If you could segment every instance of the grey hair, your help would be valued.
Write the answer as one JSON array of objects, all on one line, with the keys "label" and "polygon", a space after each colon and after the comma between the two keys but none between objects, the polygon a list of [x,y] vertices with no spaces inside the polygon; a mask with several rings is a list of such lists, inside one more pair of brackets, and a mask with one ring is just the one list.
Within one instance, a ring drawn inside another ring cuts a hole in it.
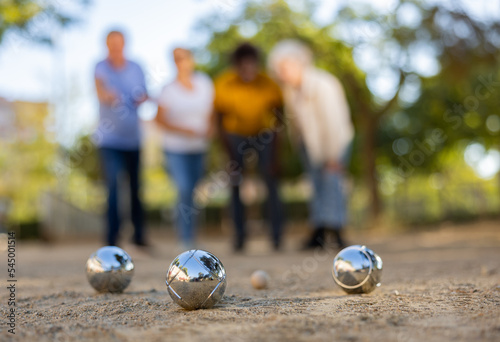
[{"label": "grey hair", "polygon": [[313,56],[311,50],[303,43],[297,40],[287,39],[279,42],[274,46],[270,53],[268,57],[268,68],[272,73],[276,72],[278,64],[285,59],[291,59],[297,62],[304,67],[310,66],[313,62]]}]

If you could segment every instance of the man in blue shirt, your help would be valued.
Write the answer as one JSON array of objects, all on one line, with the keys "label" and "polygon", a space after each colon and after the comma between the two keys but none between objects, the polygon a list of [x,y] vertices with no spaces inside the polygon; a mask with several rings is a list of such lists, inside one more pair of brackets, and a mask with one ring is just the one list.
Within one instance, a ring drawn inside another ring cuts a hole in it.
[{"label": "man in blue shirt", "polygon": [[95,84],[100,106],[99,114],[99,125],[93,136],[95,142],[98,147],[103,167],[108,192],[107,229],[106,244],[111,245],[116,245],[119,237],[120,218],[118,205],[119,179],[122,173],[127,173],[129,182],[131,202],[131,218],[135,230],[133,238],[133,243],[138,246],[147,246],[144,236],[143,225],[143,210],[139,195],[140,187],[140,121],[137,111],[139,105],[148,99],[144,74],[139,65],[125,58],[124,53],[125,38],[122,32],[112,30],[107,36],[106,42],[108,50],[108,57],[96,65],[95,72]]}]

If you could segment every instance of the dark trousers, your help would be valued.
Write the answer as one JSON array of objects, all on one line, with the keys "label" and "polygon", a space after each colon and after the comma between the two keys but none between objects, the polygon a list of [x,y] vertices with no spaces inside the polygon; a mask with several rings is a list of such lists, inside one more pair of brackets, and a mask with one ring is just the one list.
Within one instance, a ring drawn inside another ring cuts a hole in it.
[{"label": "dark trousers", "polygon": [[109,245],[116,245],[119,237],[119,231],[121,220],[119,209],[119,179],[122,174],[127,174],[130,189],[131,211],[131,218],[134,228],[133,242],[137,244],[144,244],[143,227],[143,208],[139,197],[140,185],[139,173],[140,159],[140,154],[139,150],[122,150],[110,148],[100,148],[99,151],[104,171],[105,181],[108,192],[107,211],[106,217],[107,225],[106,243]]},{"label": "dark trousers", "polygon": [[268,193],[266,209],[267,208],[271,222],[273,243],[277,246],[280,242],[282,232],[283,220],[283,208],[278,193],[276,173],[274,169],[275,163],[275,135],[258,138],[259,137],[248,137],[231,134],[226,135],[231,161],[237,163],[237,170],[231,173],[232,193],[231,203],[233,220],[235,225],[237,244],[242,244],[245,238],[245,209],[240,197],[240,185],[245,164],[245,162],[250,162],[252,158],[258,158],[258,169],[266,185]]}]

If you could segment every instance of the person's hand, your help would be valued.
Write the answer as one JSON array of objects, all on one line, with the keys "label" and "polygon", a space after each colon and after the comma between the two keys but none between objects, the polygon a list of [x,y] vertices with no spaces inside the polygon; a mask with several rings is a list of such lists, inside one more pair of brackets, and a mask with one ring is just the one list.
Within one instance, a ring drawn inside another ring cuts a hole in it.
[{"label": "person's hand", "polygon": [[335,161],[326,161],[324,165],[324,169],[325,171],[335,173],[342,172],[344,171],[344,167],[341,162]]},{"label": "person's hand", "polygon": [[135,99],[134,103],[136,107],[140,106],[140,105],[150,99],[148,95],[149,94],[144,94],[139,97]]},{"label": "person's hand", "polygon": [[101,101],[105,104],[111,106],[115,104],[118,99],[118,98],[114,92],[110,91],[104,91],[102,95]]},{"label": "person's hand", "polygon": [[209,126],[207,130],[204,132],[203,137],[204,138],[208,140],[212,140],[215,136],[215,134],[216,132],[214,127],[213,126]]},{"label": "person's hand", "polygon": [[201,133],[194,130],[188,129],[183,129],[181,133],[188,137],[195,137],[197,138],[201,136],[204,136],[204,134],[201,134]]}]

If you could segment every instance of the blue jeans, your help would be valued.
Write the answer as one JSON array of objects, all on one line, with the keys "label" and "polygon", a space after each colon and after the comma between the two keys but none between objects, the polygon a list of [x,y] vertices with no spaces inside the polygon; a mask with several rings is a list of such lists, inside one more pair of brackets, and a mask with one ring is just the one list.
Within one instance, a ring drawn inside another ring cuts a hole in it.
[{"label": "blue jeans", "polygon": [[[334,171],[326,170],[324,165],[312,164],[308,158],[306,149],[302,145],[302,154],[304,163],[313,187],[313,195],[310,201],[310,220],[314,228],[320,227],[340,230],[346,225],[347,219],[347,202],[344,188],[345,178],[345,171]],[[350,144],[344,152],[340,162],[345,167],[349,161],[351,150]]]},{"label": "blue jeans", "polygon": [[107,204],[108,204],[106,217],[107,221],[107,230],[106,241],[107,245],[116,245],[118,240],[121,220],[119,212],[119,204],[118,200],[119,192],[119,177],[126,172],[129,182],[131,206],[131,218],[134,228],[133,242],[137,244],[144,244],[143,219],[143,209],[139,195],[140,187],[139,171],[140,165],[140,150],[122,150],[110,148],[100,148],[99,152],[104,171],[105,181],[108,192]]},{"label": "blue jeans", "polygon": [[189,245],[193,244],[195,233],[195,224],[198,211],[194,206],[193,195],[196,185],[203,175],[204,171],[204,161],[205,153],[178,153],[166,151],[165,154],[167,161],[167,169],[176,185],[178,192],[177,219],[177,226],[179,238],[184,244]]},{"label": "blue jeans", "polygon": [[249,136],[249,137],[231,134],[226,135],[231,161],[237,165],[236,170],[231,173],[232,193],[231,205],[233,218],[236,232],[236,244],[243,244],[246,236],[245,227],[245,209],[240,197],[240,185],[244,169],[245,161],[249,161],[253,158],[258,157],[258,169],[267,187],[268,193],[267,203],[266,207],[271,220],[272,232],[272,239],[275,246],[279,246],[281,238],[283,222],[283,210],[281,201],[278,194],[277,181],[276,173],[274,169],[275,163],[275,143],[276,135],[271,133],[267,136]]}]

